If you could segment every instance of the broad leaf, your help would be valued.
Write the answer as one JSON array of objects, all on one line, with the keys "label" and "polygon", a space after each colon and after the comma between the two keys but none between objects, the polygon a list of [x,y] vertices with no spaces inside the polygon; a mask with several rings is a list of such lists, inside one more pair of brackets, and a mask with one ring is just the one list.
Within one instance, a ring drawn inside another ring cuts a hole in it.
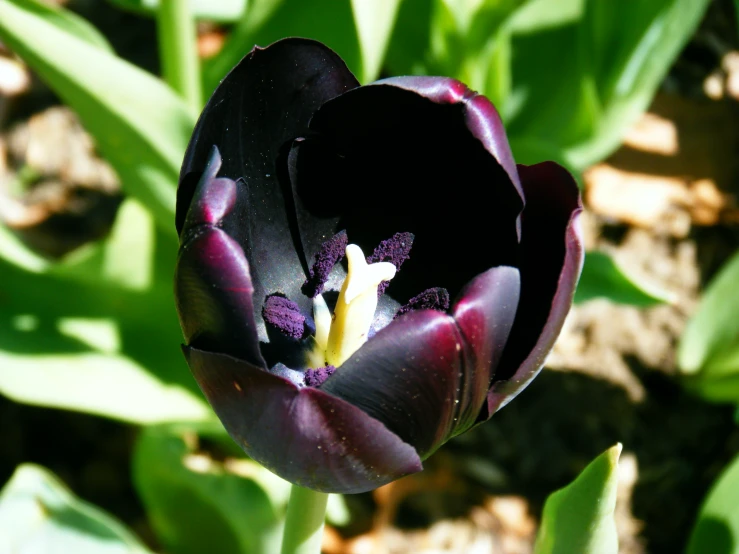
[{"label": "broad leaf", "polygon": [[150,209],[159,225],[174,235],[174,216],[175,192],[181,160],[194,123],[194,116],[180,99],[163,83],[150,74],[95,46],[39,16],[29,3],[23,0],[0,0],[0,39],[25,60],[58,95],[78,113],[87,130],[94,136],[101,151],[116,170],[127,193],[135,196]]},{"label": "broad leaf", "polygon": [[[225,23],[236,22],[243,16],[245,7],[255,0],[190,0],[190,7],[192,15],[196,18],[206,20]],[[161,0],[107,0],[111,3],[122,9],[141,14],[152,15],[156,15]]]},{"label": "broad leaf", "polygon": [[72,12],[58,8],[57,6],[38,0],[26,0],[26,9],[33,14],[46,22],[55,26],[62,30],[106,51],[112,52],[113,50],[105,37],[94,27],[85,20]]},{"label": "broad leaf", "polygon": [[688,386],[709,400],[729,402],[739,402],[739,316],[739,297],[737,293],[737,283],[739,283],[739,254],[735,254],[726,264],[711,282],[705,292],[697,311],[689,321],[678,346],[678,366],[686,377],[685,381]]},{"label": "broad leaf", "polygon": [[52,474],[44,468],[28,464],[20,466],[0,494],[0,552],[6,553],[81,554],[145,554],[150,553],[137,538],[118,521],[100,509],[76,497]]},{"label": "broad leaf", "polygon": [[616,303],[646,307],[670,301],[670,296],[662,291],[648,291],[642,286],[637,284],[623,273],[609,256],[602,252],[592,251],[587,253],[583,270],[575,295],[575,303],[581,303],[596,298],[605,298]]},{"label": "broad leaf", "polygon": [[379,75],[384,57],[395,21],[401,0],[351,0],[351,3],[361,51],[363,71],[360,81],[367,83],[376,80]]},{"label": "broad leaf", "polygon": [[737,500],[739,496],[739,457],[737,457],[724,471],[717,481],[713,485],[702,506],[695,525],[688,543],[687,554],[739,554],[739,504]]},{"label": "broad leaf", "polygon": [[[88,285],[84,281],[59,275],[33,273],[0,260],[0,393],[20,402],[78,410],[139,423],[179,420],[203,421],[214,417],[197,389],[179,350],[182,338],[171,301],[171,283],[157,278],[149,289],[143,290]],[[157,275],[172,274],[174,250],[159,253]]]},{"label": "broad leaf", "polygon": [[133,468],[134,482],[160,540],[167,551],[173,554],[199,554],[206,552],[217,554],[271,554],[278,551],[280,538],[279,510],[271,501],[262,479],[278,480],[278,487],[289,489],[288,485],[251,460],[241,460],[225,465],[195,452],[192,443],[193,437],[186,439],[172,428],[152,427],[143,431],[136,447]]},{"label": "broad leaf", "polygon": [[614,517],[618,479],[618,461],[622,448],[621,444],[617,444],[592,461],[573,482],[564,488],[551,494],[547,499],[544,507],[542,521],[534,549],[535,554],[618,554],[618,540]]},{"label": "broad leaf", "polygon": [[509,134],[517,161],[528,164],[540,161],[542,153],[553,152],[548,157],[564,162],[579,171],[605,157],[618,146],[625,131],[646,108],[675,58],[694,32],[708,4],[708,0],[656,0],[649,2],[616,3],[580,0],[533,0],[513,19],[512,95],[517,99],[506,112]]}]

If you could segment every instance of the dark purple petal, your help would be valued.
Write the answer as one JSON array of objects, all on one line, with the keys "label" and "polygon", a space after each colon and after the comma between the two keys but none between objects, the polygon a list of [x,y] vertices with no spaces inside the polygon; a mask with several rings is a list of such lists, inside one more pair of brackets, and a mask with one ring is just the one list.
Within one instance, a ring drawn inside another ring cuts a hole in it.
[{"label": "dark purple petal", "polygon": [[370,85],[390,85],[414,92],[440,104],[462,104],[464,108],[464,114],[468,129],[495,158],[505,170],[523,200],[524,196],[519,177],[504,127],[496,109],[489,99],[471,90],[464,84],[452,78],[421,76],[402,76],[384,79],[375,82]]},{"label": "dark purple petal", "polygon": [[259,341],[252,308],[253,287],[250,279],[249,266],[240,246],[223,231],[217,228],[203,226],[198,233],[181,246],[175,271],[175,296],[178,313],[186,344],[200,348],[222,352],[238,357],[260,367],[266,366],[259,348]]},{"label": "dark purple petal", "polygon": [[240,360],[224,355],[183,347],[189,365],[203,392],[233,439],[255,460],[284,479],[304,487],[331,493],[357,493],[370,490],[423,468],[414,449],[380,423],[355,406],[312,387],[299,388],[285,379],[269,373]]},{"label": "dark purple petal", "polygon": [[334,212],[342,215],[337,225],[347,230],[350,241],[368,250],[400,230],[415,234],[412,255],[401,272],[393,279],[391,289],[394,298],[409,298],[428,288],[443,286],[454,297],[472,276],[499,265],[516,265],[518,253],[517,221],[523,205],[521,196],[507,171],[469,127],[469,105],[478,101],[465,97],[459,103],[441,103],[388,81],[381,84],[354,89],[322,105],[310,123],[314,133],[304,141],[297,156],[296,169],[304,195],[312,197],[317,205],[331,205]]},{"label": "dark purple petal", "polygon": [[236,199],[236,183],[229,179],[215,177],[220,161],[218,151],[214,149],[206,171],[197,186],[182,232],[180,249],[175,270],[175,300],[186,344],[239,356],[260,367],[266,367],[260,351],[256,324],[253,313],[253,288],[249,265],[240,246],[218,226],[231,212]]},{"label": "dark purple petal", "polygon": [[582,266],[584,253],[579,224],[579,216],[582,209],[578,187],[571,175],[562,167],[551,161],[535,165],[518,167],[526,199],[526,207],[522,216],[521,296],[515,322],[488,397],[488,407],[490,416],[515,397],[536,375],[542,366],[559,333],[570,308]]},{"label": "dark purple petal", "polygon": [[462,339],[454,320],[446,314],[436,311],[428,310],[408,313],[380,331],[348,359],[322,386],[320,390],[343,399],[360,408],[414,447],[423,460],[453,434],[459,408],[458,392],[465,377],[462,362]]},{"label": "dark purple petal", "polygon": [[224,79],[208,102],[197,124],[185,156],[178,193],[177,222],[180,230],[192,199],[195,183],[206,166],[211,148],[216,144],[224,160],[219,176],[239,180],[238,199],[232,217],[223,222],[222,228],[241,245],[252,268],[252,280],[255,289],[254,315],[262,341],[266,339],[266,331],[260,317],[262,304],[266,295],[278,291],[299,302],[306,313],[311,302],[299,295],[299,288],[305,277],[307,266],[295,217],[295,207],[284,160],[291,142],[308,131],[308,123],[315,110],[326,101],[358,85],[342,60],[332,51],[320,43],[304,39],[284,39],[265,49],[255,48]]},{"label": "dark purple petal", "polygon": [[465,378],[459,396],[461,403],[457,433],[464,431],[473,425],[478,419],[501,356],[504,350],[516,316],[520,291],[520,277],[518,268],[500,266],[489,270],[477,276],[464,288],[452,309],[452,314],[460,330],[463,340],[465,359]]}]

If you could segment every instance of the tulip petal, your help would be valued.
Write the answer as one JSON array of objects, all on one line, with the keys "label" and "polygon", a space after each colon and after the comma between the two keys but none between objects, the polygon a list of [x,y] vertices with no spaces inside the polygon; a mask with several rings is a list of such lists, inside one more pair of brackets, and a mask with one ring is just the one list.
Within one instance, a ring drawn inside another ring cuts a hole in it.
[{"label": "tulip petal", "polygon": [[452,313],[464,340],[465,364],[465,372],[459,397],[461,402],[459,418],[454,434],[459,434],[475,424],[486,399],[489,387],[502,353],[506,345],[517,311],[520,289],[520,274],[517,268],[501,266],[489,270],[477,276],[464,288],[452,309]]},{"label": "tulip petal", "polygon": [[253,315],[253,287],[250,277],[249,265],[240,246],[222,230],[211,226],[203,225],[184,242],[180,249],[175,271],[175,295],[177,308],[186,344],[201,348],[222,352],[241,358],[258,367],[267,368],[260,351],[256,325]]},{"label": "tulip petal", "polygon": [[338,227],[346,230],[351,241],[370,251],[382,241],[398,232],[411,232],[416,238],[407,263],[388,288],[388,293],[402,304],[423,290],[444,286],[454,297],[471,277],[500,265],[516,265],[518,248],[517,221],[524,203],[507,171],[468,127],[469,103],[444,104],[388,82],[351,90],[323,105],[311,121],[311,129],[316,133],[299,148],[298,165],[302,186],[318,204],[332,204],[341,217]]},{"label": "tulip petal", "polygon": [[526,207],[522,215],[521,296],[514,326],[495,375],[495,381],[488,395],[488,417],[515,397],[538,374],[559,333],[572,303],[574,292],[582,267],[584,253],[578,218],[582,210],[578,187],[572,176],[562,167],[552,162],[545,162],[535,165],[518,167],[526,199]]},{"label": "tulip petal", "polygon": [[524,194],[505,130],[497,110],[489,99],[471,90],[464,84],[452,78],[421,76],[399,76],[376,81],[370,85],[390,85],[417,93],[439,104],[463,104],[466,124],[473,136],[480,140],[485,147],[505,170],[523,200]]},{"label": "tulip petal", "polygon": [[328,493],[357,493],[371,490],[403,476],[422,470],[421,460],[413,448],[357,407],[312,387],[298,388],[287,380],[229,356],[183,347],[189,365],[202,390],[233,439],[254,459],[284,479],[301,486]]},{"label": "tulip petal", "polygon": [[388,429],[413,446],[423,460],[450,437],[456,424],[455,419],[460,409],[458,397],[465,371],[462,355],[462,338],[452,317],[431,309],[406,314],[381,330],[348,359],[322,386],[321,390],[345,400],[385,424]]},{"label": "tulip petal", "polygon": [[300,304],[307,312],[311,302],[298,293],[308,268],[301,249],[284,158],[293,139],[305,135],[311,116],[321,104],[359,84],[341,59],[327,47],[317,42],[304,39],[284,39],[264,49],[256,48],[241,61],[220,84],[207,104],[198,122],[185,155],[178,192],[177,223],[180,232],[197,182],[207,163],[213,144],[219,148],[224,160],[219,176],[239,180],[237,216],[223,225],[224,230],[241,245],[251,266],[254,289],[254,314],[262,340],[266,340],[266,331],[259,315],[266,294],[281,292]]}]

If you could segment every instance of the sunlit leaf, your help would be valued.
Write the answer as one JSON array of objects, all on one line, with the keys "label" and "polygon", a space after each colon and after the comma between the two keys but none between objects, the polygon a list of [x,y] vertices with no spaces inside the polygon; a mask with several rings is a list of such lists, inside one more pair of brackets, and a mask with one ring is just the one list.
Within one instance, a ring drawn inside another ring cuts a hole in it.
[{"label": "sunlit leaf", "polygon": [[108,52],[96,47],[40,17],[23,0],[0,0],[0,39],[25,60],[55,92],[77,112],[88,131],[94,136],[101,151],[118,173],[126,192],[138,198],[151,211],[159,225],[174,235],[174,212],[176,183],[183,154],[195,121],[194,116],[180,99],[164,84],[153,76]]},{"label": "sunlit leaf", "polygon": [[534,554],[618,554],[618,540],[614,517],[618,479],[618,461],[622,448],[621,444],[617,444],[592,461],[572,483],[548,497],[544,507],[541,526],[537,537]]},{"label": "sunlit leaf", "polygon": [[709,400],[739,403],[739,316],[739,295],[737,295],[737,283],[739,283],[739,254],[735,254],[726,264],[711,282],[705,292],[697,311],[689,321],[678,345],[678,366],[686,376],[685,384]]},{"label": "sunlit leaf", "polygon": [[[139,423],[181,420],[203,421],[214,417],[198,390],[184,362],[179,346],[182,339],[171,298],[171,283],[158,280],[146,291],[94,286],[58,275],[32,273],[0,260],[0,393],[20,402],[82,411]],[[170,267],[172,253],[159,262]]]},{"label": "sunlit leaf", "polygon": [[[272,554],[279,550],[281,509],[274,506],[264,487],[255,476],[268,471],[251,460],[232,461],[224,464],[194,451],[194,436],[184,437],[165,427],[153,427],[142,432],[135,450],[133,473],[135,485],[162,544],[171,554],[199,554],[206,552],[217,554]],[[281,482],[287,490],[289,484]]]},{"label": "sunlit leaf", "polygon": [[[255,0],[190,0],[190,6],[192,15],[196,18],[206,20],[225,23],[238,21],[242,17],[245,7]],[[155,15],[158,9],[161,0],[107,0],[111,3],[122,9],[141,14]]]},{"label": "sunlit leaf", "polygon": [[145,554],[149,552],[137,538],[118,521],[100,509],[75,497],[49,470],[29,464],[19,467],[0,494],[0,553],[37,554]]},{"label": "sunlit leaf", "polygon": [[361,81],[366,83],[373,81],[378,77],[401,0],[351,0],[351,4],[361,50],[363,71]]},{"label": "sunlit leaf", "polygon": [[719,478],[713,485],[702,506],[695,525],[688,543],[687,554],[739,554],[739,504],[737,500],[739,496],[739,456],[727,467]]},{"label": "sunlit leaf", "polygon": [[580,303],[596,298],[605,298],[614,302],[642,307],[646,307],[670,301],[670,295],[663,291],[649,291],[642,285],[636,283],[624,274],[614,262],[612,258],[603,252],[592,251],[587,253],[583,270],[575,295],[575,303]]},{"label": "sunlit leaf", "polygon": [[25,0],[25,7],[28,11],[44,21],[57,27],[61,30],[77,37],[97,47],[107,51],[112,52],[113,50],[106,38],[94,27],[85,20],[72,12],[60,8],[53,4],[37,0]]},{"label": "sunlit leaf", "polygon": [[509,134],[517,161],[524,163],[540,162],[539,152],[562,150],[556,158],[578,171],[605,157],[618,147],[626,130],[646,108],[677,55],[693,34],[708,4],[708,0],[661,0],[619,3],[578,0],[534,0],[513,18],[512,94],[518,98],[513,109],[506,111]]}]

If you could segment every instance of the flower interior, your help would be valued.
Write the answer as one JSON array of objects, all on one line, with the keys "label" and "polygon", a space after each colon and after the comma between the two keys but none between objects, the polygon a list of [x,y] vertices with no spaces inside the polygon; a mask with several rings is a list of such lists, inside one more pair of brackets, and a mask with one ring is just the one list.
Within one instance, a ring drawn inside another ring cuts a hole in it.
[{"label": "flower interior", "polygon": [[[348,243],[347,232],[341,231],[321,245],[307,279],[301,288],[301,292],[312,299],[312,317],[302,313],[298,305],[279,292],[268,295],[263,305],[262,314],[268,329],[278,332],[278,337],[302,344],[304,356],[302,372],[287,371],[291,375],[299,374],[296,384],[318,387],[363,345],[377,329],[373,329],[378,301],[403,263],[409,259],[414,237],[412,233],[398,233],[380,243],[370,256],[365,256],[360,246]],[[395,318],[415,310],[424,309],[447,310],[449,306],[449,295],[446,289],[436,287],[426,290],[411,299],[396,312]],[[345,258],[347,262],[347,272],[336,298],[335,291],[326,291],[327,295],[334,296],[333,314],[324,296],[324,289],[335,266]]]}]

